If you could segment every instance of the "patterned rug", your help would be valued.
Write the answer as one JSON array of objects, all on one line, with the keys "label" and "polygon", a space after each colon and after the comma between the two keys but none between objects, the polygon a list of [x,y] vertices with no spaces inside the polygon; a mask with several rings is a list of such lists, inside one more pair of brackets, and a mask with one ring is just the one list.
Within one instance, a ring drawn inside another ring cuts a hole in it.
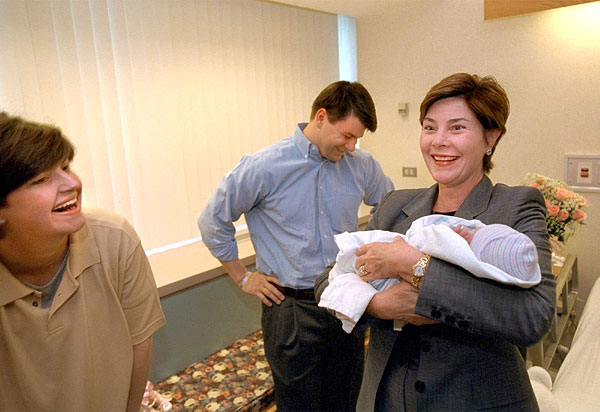
[{"label": "patterned rug", "polygon": [[192,364],[180,372],[155,385],[155,390],[165,397],[170,399],[174,411],[214,412],[231,411],[258,412],[269,406],[274,400],[274,386],[270,367],[265,357],[262,330],[259,330],[197,363]]}]

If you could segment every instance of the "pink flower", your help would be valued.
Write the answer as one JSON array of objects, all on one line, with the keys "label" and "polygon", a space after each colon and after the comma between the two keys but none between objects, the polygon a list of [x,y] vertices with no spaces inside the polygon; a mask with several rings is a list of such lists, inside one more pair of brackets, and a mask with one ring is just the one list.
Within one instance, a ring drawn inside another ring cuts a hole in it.
[{"label": "pink flower", "polygon": [[556,216],[559,214],[560,208],[556,205],[551,205],[547,207],[548,211],[550,216]]},{"label": "pink flower", "polygon": [[531,183],[529,186],[534,188],[538,188],[539,186],[539,184],[537,183]]},{"label": "pink flower", "polygon": [[164,412],[168,412],[172,410],[172,406],[171,402],[167,399],[163,399],[160,403],[160,405],[162,409]]},{"label": "pink flower", "polygon": [[567,189],[561,187],[557,187],[554,189],[554,193],[557,199],[557,200],[561,201],[569,198],[573,198],[575,195],[573,192]]},{"label": "pink flower", "polygon": [[590,201],[585,197],[582,196],[582,198],[584,202],[586,207],[590,205]]},{"label": "pink flower", "polygon": [[573,218],[576,220],[581,221],[586,219],[587,218],[587,214],[582,210],[578,209],[573,212]]},{"label": "pink flower", "polygon": [[564,221],[568,219],[569,217],[569,213],[567,210],[561,209],[558,214],[558,218],[560,221]]},{"label": "pink flower", "polygon": [[552,204],[546,199],[544,199],[545,201],[545,205],[548,210]]}]

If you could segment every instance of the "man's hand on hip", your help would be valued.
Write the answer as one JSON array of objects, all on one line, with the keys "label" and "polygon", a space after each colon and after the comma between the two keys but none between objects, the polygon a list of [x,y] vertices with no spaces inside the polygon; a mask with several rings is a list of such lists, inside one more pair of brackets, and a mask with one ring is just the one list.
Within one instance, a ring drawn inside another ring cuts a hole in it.
[{"label": "man's hand on hip", "polygon": [[275,285],[280,285],[279,280],[275,277],[266,275],[260,272],[252,272],[245,283],[242,287],[242,290],[247,293],[257,296],[265,305],[270,307],[274,303],[278,305],[286,298],[278,289]]}]

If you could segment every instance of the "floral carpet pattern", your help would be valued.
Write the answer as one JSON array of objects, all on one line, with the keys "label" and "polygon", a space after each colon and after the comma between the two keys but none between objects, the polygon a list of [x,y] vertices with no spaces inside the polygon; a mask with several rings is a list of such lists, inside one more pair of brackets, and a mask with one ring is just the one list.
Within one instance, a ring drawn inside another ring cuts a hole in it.
[{"label": "floral carpet pattern", "polygon": [[265,356],[262,329],[252,334],[235,342],[230,346],[190,366],[176,374],[155,385],[155,390],[170,400],[174,411],[212,412],[233,411],[257,412],[269,406],[274,400],[274,386],[270,367]]}]

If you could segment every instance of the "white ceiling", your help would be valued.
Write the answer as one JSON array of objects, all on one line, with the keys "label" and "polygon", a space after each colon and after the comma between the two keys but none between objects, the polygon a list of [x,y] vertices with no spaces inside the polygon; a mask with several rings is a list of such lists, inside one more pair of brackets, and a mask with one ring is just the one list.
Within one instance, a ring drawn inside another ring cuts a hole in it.
[{"label": "white ceiling", "polygon": [[391,8],[399,7],[416,1],[418,0],[269,0],[272,2],[279,3],[315,10],[327,12],[335,14],[341,14],[357,18],[369,15],[375,15],[384,13]]}]

